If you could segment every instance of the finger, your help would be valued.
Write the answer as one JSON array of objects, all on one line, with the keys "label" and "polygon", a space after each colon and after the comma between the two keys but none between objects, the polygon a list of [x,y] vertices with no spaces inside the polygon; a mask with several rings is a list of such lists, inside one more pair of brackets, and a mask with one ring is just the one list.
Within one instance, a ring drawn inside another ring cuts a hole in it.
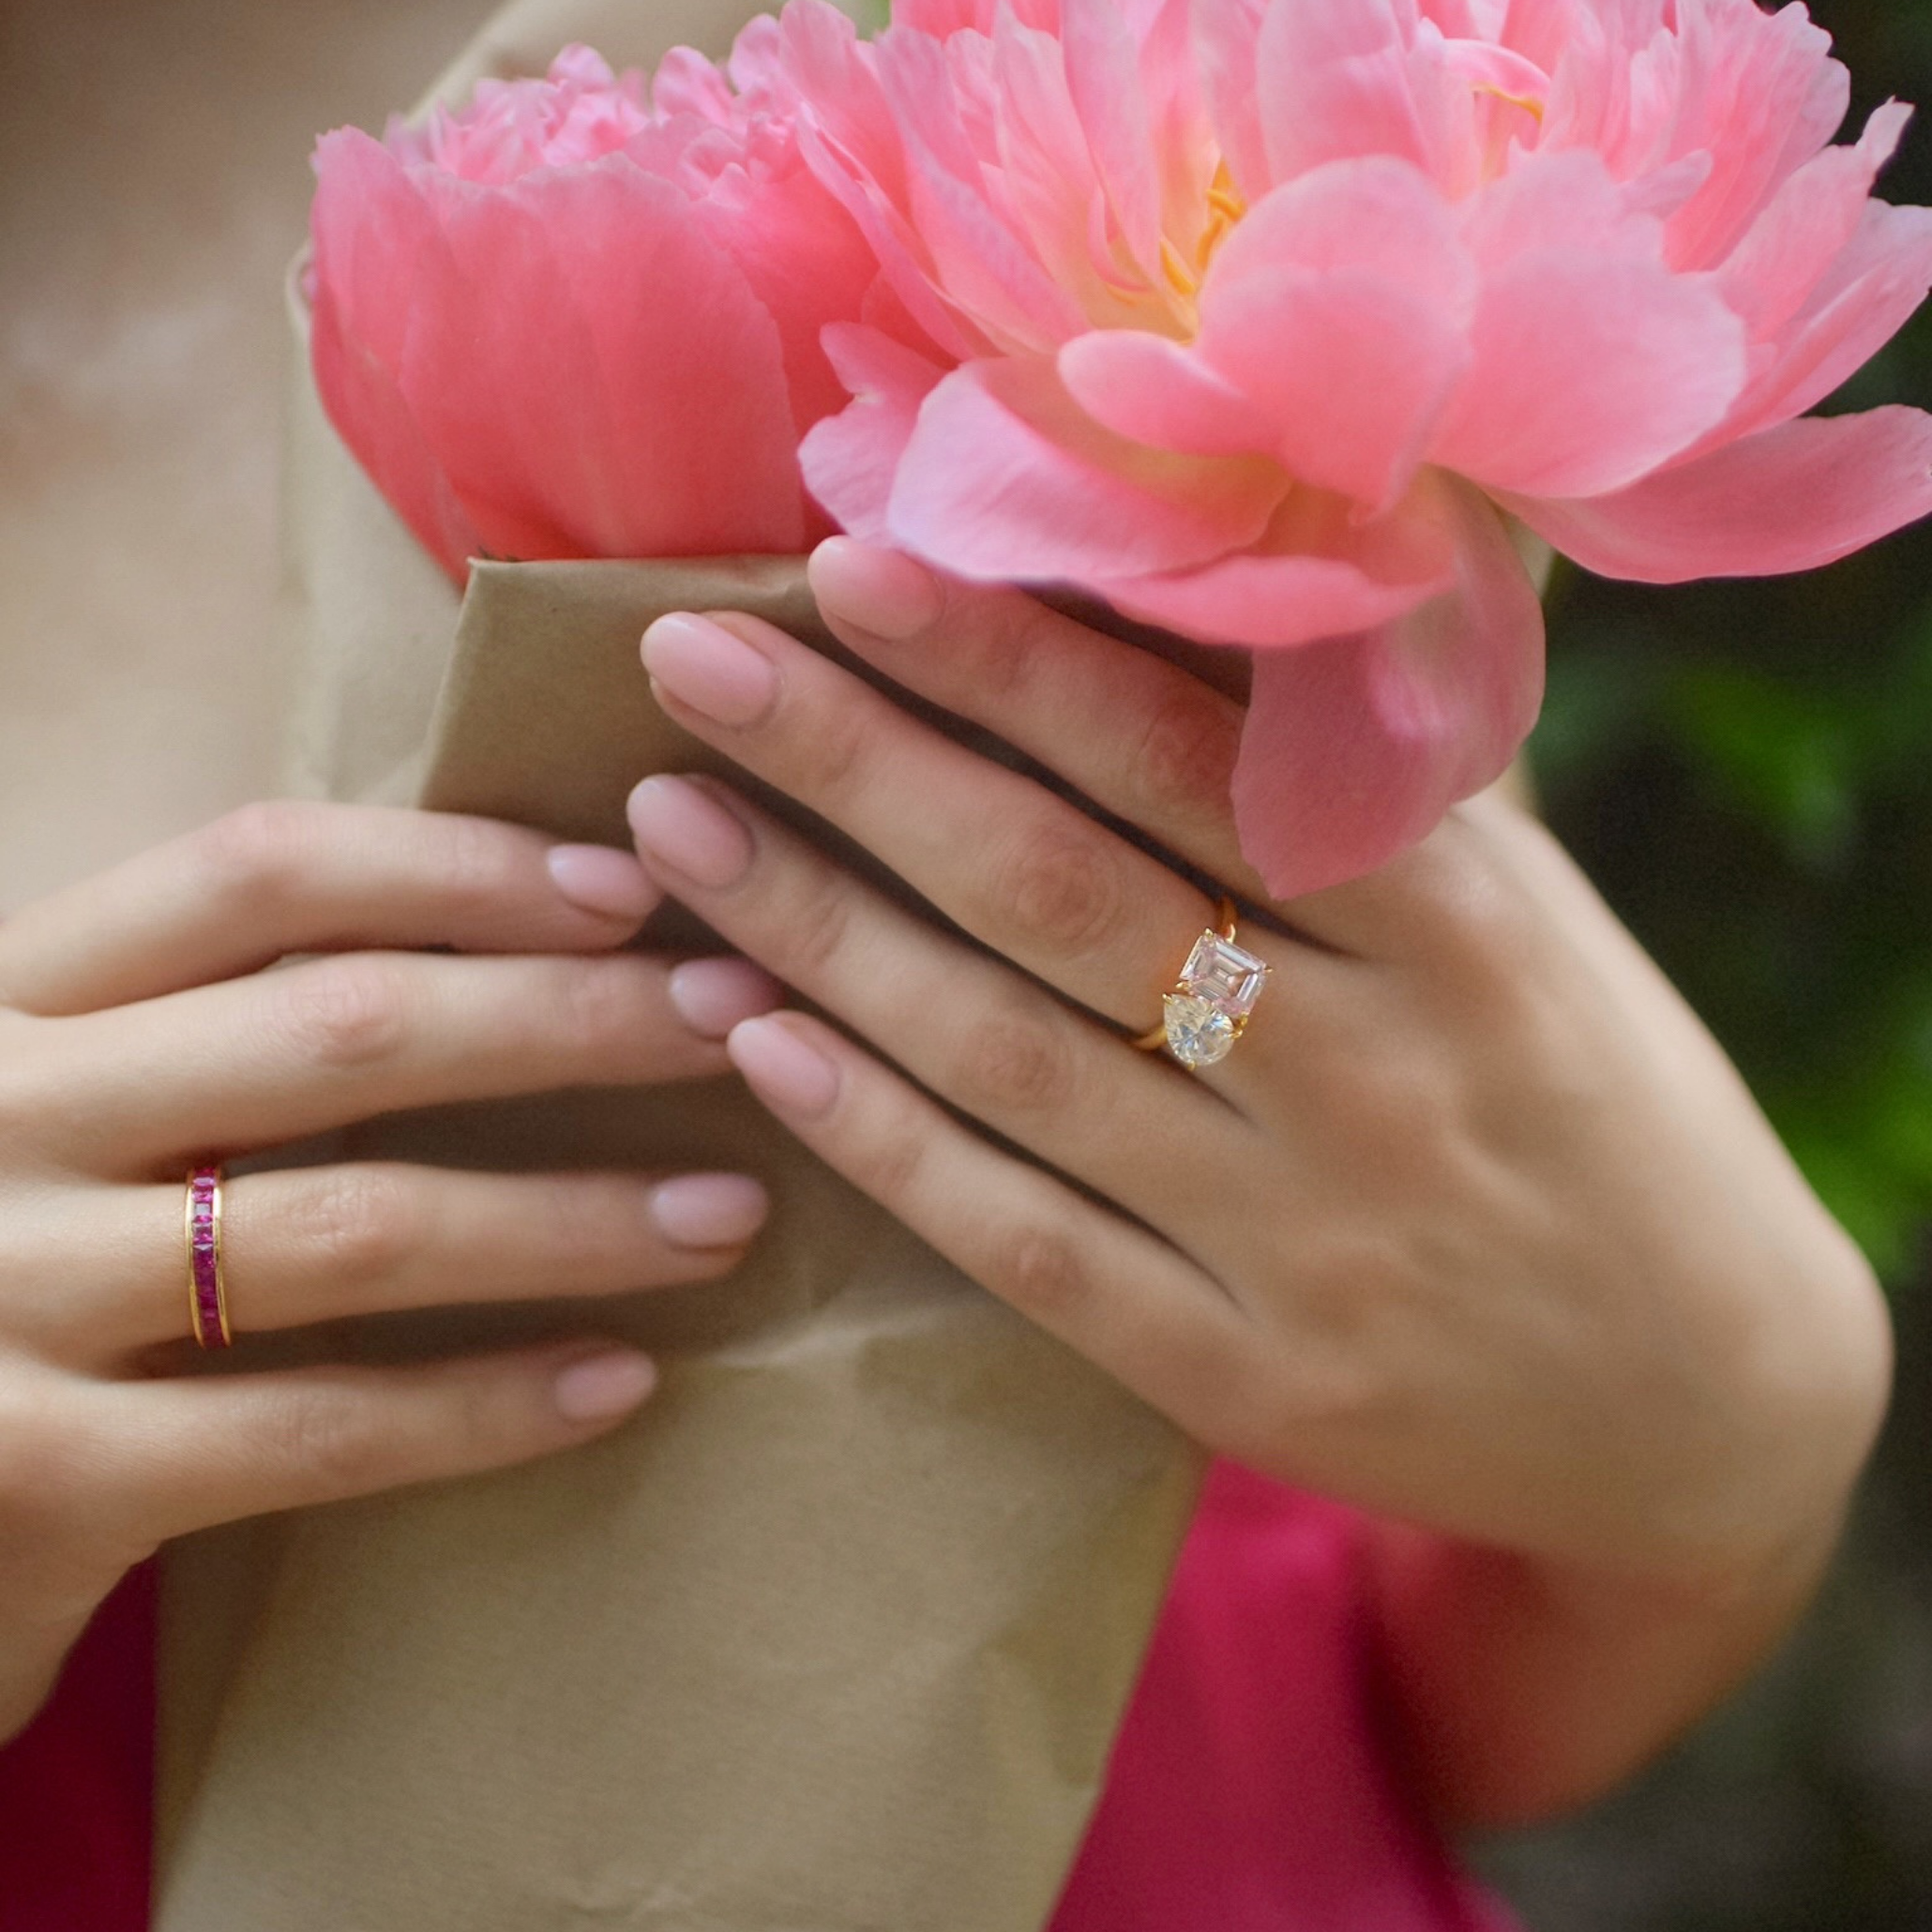
[{"label": "finger", "polygon": [[[1104,635],[1016,591],[973,587],[951,581],[903,555],[836,537],[821,544],[808,564],[811,587],[826,623],[861,657],[913,691],[995,732],[1111,813],[1144,831],[1238,896],[1266,904],[1271,895],[1240,851],[1229,798],[1245,715],[1238,700],[1154,652]],[[1230,669],[1243,668],[1239,653],[1216,654]]]},{"label": "finger", "polygon": [[35,1120],[36,1137],[83,1173],[159,1179],[197,1155],[264,1149],[391,1111],[586,1086],[620,1086],[718,1074],[726,1065],[718,1037],[737,1019],[776,1004],[777,990],[766,975],[735,960],[696,960],[676,968],[646,957],[457,958],[401,953],[344,955],[76,1019],[19,1022],[38,1031],[37,1045],[10,1073],[8,1103]]},{"label": "finger", "polygon": [[473,1475],[584,1443],[632,1414],[656,1383],[655,1366],[634,1351],[579,1340],[408,1367],[334,1366],[260,1374],[91,1383],[69,1417],[73,1453],[113,1471],[120,1505],[151,1539],[165,1539],[262,1513],[337,1502],[406,1486]]},{"label": "finger", "polygon": [[1195,937],[1214,919],[1215,902],[1171,869],[1032,779],[999,766],[919,722],[858,679],[769,625],[739,615],[714,622],[679,614],[655,624],[644,640],[644,660],[661,702],[678,720],[759,777],[838,826],[963,928],[1080,1004],[1139,1033],[1159,1020],[1161,997]]},{"label": "finger", "polygon": [[[483,1174],[385,1163],[259,1173],[230,1179],[223,1188],[222,1268],[230,1323],[238,1336],[413,1307],[615,1294],[713,1277],[733,1267],[762,1223],[768,1203],[760,1184],[744,1175]],[[28,1340],[69,1366],[98,1367],[191,1332],[186,1303],[182,1188],[167,1185],[71,1193],[68,1211],[46,1223],[40,1267],[15,1257],[11,1273],[28,1285],[16,1303]]]},{"label": "finger", "polygon": [[559,845],[533,832],[486,820],[419,812],[282,801],[253,806],[29,906],[0,926],[0,1003],[46,1016],[93,1011],[252,972],[287,954],[387,947],[448,947],[468,952],[585,952],[613,946],[634,932],[656,902],[648,883],[626,854],[597,847]]},{"label": "finger", "polygon": [[[1148,649],[1108,637],[1015,591],[983,589],[950,581],[907,557],[839,537],[822,543],[808,566],[812,589],[829,627],[854,652],[908,689],[995,732],[1119,819],[1140,828],[1242,899],[1274,908],[1295,931],[1344,952],[1377,958],[1411,957],[1441,921],[1454,925],[1473,891],[1462,831],[1454,822],[1373,875],[1279,904],[1241,853],[1230,793],[1245,715],[1235,700]],[[1231,656],[1189,646],[1190,657],[1212,672]]]},{"label": "finger", "polygon": [[701,917],[814,1002],[833,1011],[932,1093],[1173,1236],[1198,1219],[1175,1187],[1171,1145],[1177,1136],[1211,1145],[1245,1135],[1245,1123],[1217,1095],[1079,1014],[1042,989],[889,901],[746,801],[711,781],[662,777],[646,780],[633,796],[630,812],[641,851]]},{"label": "finger", "polygon": [[1154,1237],[978,1138],[904,1081],[818,1020],[791,1012],[748,1022],[732,1033],[731,1053],[755,1093],[805,1144],[970,1276],[1198,1437],[1216,1441],[1243,1395],[1255,1345],[1246,1319],[1202,1272]]}]

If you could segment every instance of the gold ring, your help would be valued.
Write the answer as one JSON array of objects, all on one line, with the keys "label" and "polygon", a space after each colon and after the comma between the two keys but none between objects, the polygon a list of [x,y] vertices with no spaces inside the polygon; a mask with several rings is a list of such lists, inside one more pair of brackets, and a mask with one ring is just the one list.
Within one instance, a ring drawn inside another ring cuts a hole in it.
[{"label": "gold ring", "polygon": [[223,1170],[219,1164],[200,1163],[188,1176],[185,1219],[186,1224],[189,1297],[192,1332],[203,1350],[229,1348],[233,1340],[227,1311],[222,1250]]},{"label": "gold ring", "polygon": [[1225,896],[1218,906],[1218,926],[1203,931],[1191,951],[1173,989],[1163,996],[1163,1022],[1133,1042],[1141,1050],[1168,1052],[1178,1063],[1193,1071],[1223,1061],[1245,1032],[1272,968],[1236,943],[1237,925],[1234,903]]}]

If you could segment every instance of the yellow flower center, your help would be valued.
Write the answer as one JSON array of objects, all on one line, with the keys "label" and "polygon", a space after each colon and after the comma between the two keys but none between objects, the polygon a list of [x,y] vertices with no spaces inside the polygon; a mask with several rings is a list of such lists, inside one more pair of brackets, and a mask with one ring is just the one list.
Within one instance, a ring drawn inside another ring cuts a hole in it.
[{"label": "yellow flower center", "polygon": [[1236,187],[1225,159],[1219,162],[1206,195],[1207,215],[1189,262],[1169,238],[1162,237],[1162,269],[1169,287],[1183,301],[1191,304],[1199,292],[1214,256],[1224,240],[1247,211],[1247,204]]},{"label": "yellow flower center", "polygon": [[1472,92],[1480,95],[1486,95],[1520,109],[1529,113],[1540,126],[1545,119],[1546,104],[1543,100],[1525,95],[1513,94],[1491,83],[1480,83],[1473,85]]}]

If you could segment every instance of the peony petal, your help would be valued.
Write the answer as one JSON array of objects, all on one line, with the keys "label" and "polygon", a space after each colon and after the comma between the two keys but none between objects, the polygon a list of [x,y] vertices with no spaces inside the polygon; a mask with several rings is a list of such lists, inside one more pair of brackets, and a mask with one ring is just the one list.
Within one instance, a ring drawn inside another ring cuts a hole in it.
[{"label": "peony petal", "polygon": [[1162,449],[1200,457],[1264,453],[1272,429],[1240,390],[1218,376],[1192,348],[1142,329],[1100,329],[1074,339],[1060,350],[1056,367],[1071,397],[1095,420],[1118,435]]},{"label": "peony petal", "polygon": [[926,399],[893,489],[889,516],[895,542],[959,575],[979,580],[1079,580],[1123,572],[1187,567],[1248,545],[1261,534],[1288,485],[1278,469],[1260,460],[1191,458],[1161,453],[1116,437],[1079,410],[1047,359],[1013,359],[972,363],[947,375]]},{"label": "peony petal", "polygon": [[400,386],[429,443],[491,552],[511,557],[692,554],[794,550],[809,534],[777,329],[728,256],[705,236],[681,193],[617,156],[579,170],[538,173],[499,190],[435,179],[454,281],[419,298]]},{"label": "peony petal", "polygon": [[1475,360],[1468,381],[1429,452],[1432,460],[1489,488],[1536,495],[1584,496],[1620,488],[1675,457],[1724,418],[1745,385],[1744,329],[1707,278],[1676,277],[1662,264],[1657,221],[1626,211],[1595,156],[1577,154],[1526,165],[1477,198],[1464,230],[1486,275],[1471,338]]},{"label": "peony petal", "polygon": [[1725,259],[1785,180],[1820,149],[1842,124],[1849,104],[1849,80],[1843,66],[1830,58],[1831,37],[1810,20],[1804,6],[1785,6],[1767,15],[1753,0],[1706,0],[1678,11],[1678,80],[1658,112],[1668,118],[1671,156],[1707,149],[1715,162],[1703,187],[1670,219],[1666,248],[1670,265],[1683,271],[1709,267]]},{"label": "peony petal", "polygon": [[1363,875],[1428,835],[1452,805],[1493,781],[1506,767],[1532,726],[1542,699],[1544,635],[1540,602],[1498,515],[1472,491],[1451,486],[1442,505],[1457,545],[1457,588],[1373,630],[1287,650],[1257,652],[1250,705],[1233,783],[1234,808],[1244,852],[1276,896],[1287,899]]},{"label": "peony petal", "polygon": [[808,489],[841,530],[869,543],[889,543],[886,511],[897,469],[916,425],[920,404],[945,373],[942,368],[875,329],[840,323],[824,331],[824,349],[853,400],[840,415],[820,422],[804,440],[799,458]]},{"label": "peony petal", "polygon": [[1773,338],[1800,312],[1842,251],[1857,235],[1877,174],[1894,152],[1912,113],[1909,107],[1893,101],[1875,112],[1857,145],[1829,147],[1790,176],[1715,274],[1718,287],[1756,339]]},{"label": "peony petal", "polygon": [[802,434],[816,421],[841,409],[848,396],[820,344],[826,325],[856,317],[880,270],[872,250],[841,205],[795,156],[782,171],[763,170],[756,178],[740,165],[727,170],[693,205],[702,228],[736,262],[752,292],[778,326],[796,430]]},{"label": "peony petal", "polygon": [[1124,614],[1141,622],[1159,625],[1203,642],[1288,650],[1388,622],[1426,601],[1430,593],[1423,587],[1378,583],[1351,563],[1333,558],[1245,552],[1188,573],[1170,576],[1096,580],[1094,589]]},{"label": "peony petal", "polygon": [[1921,305],[1932,284],[1932,210],[1876,202],[1867,203],[1857,233],[1812,294],[1811,299],[1782,330],[1774,359],[1758,374],[1718,433],[1728,441],[1790,419],[1831,395],[1894,336]]},{"label": "peony petal", "polygon": [[394,156],[359,129],[323,136],[314,158],[318,185],[310,220],[313,242],[311,360],[320,400],[333,427],[410,530],[459,583],[479,545],[475,530],[458,504],[398,388],[397,374],[406,348],[410,309],[425,279],[426,264],[445,252],[431,215]]},{"label": "peony petal", "polygon": [[1286,182],[1332,160],[1378,154],[1392,156],[1432,174],[1433,156],[1412,87],[1404,19],[1396,0],[1270,0],[1257,40],[1250,84],[1257,93],[1271,183]]},{"label": "peony petal", "polygon": [[1705,578],[1775,575],[1810,569],[1834,561],[1932,512],[1932,415],[1895,405],[1854,415],[1802,419],[1765,430],[1597,500],[1559,502],[1502,495],[1501,501],[1532,529],[1581,566],[1607,577],[1663,584]]},{"label": "peony petal", "polygon": [[1441,195],[1428,177],[1409,163],[1381,155],[1327,164],[1259,198],[1222,245],[1212,264],[1201,299],[1208,304],[1219,289],[1253,275],[1271,275],[1285,267],[1318,273],[1340,270],[1371,272],[1437,306],[1447,320],[1461,325],[1472,313],[1478,286],[1474,266]]},{"label": "peony petal", "polygon": [[992,44],[991,85],[998,126],[998,189],[1001,202],[1049,276],[1088,313],[1118,308],[1124,278],[1129,286],[1140,277],[1124,264],[1089,143],[1071,96],[1064,50],[1053,37],[1023,27],[1010,12],[1002,12]]},{"label": "peony petal", "polygon": [[1161,181],[1155,164],[1152,124],[1134,38],[1114,0],[1063,0],[1063,34],[1066,81],[1100,180],[1132,254],[1151,277],[1160,270]]},{"label": "peony petal", "polygon": [[1300,489],[1284,503],[1260,545],[1192,571],[1101,581],[1094,587],[1119,609],[1143,621],[1162,624],[1205,641],[1281,649],[1369,629],[1413,610],[1455,585],[1457,566],[1452,538],[1433,506],[1443,485],[1420,486],[1400,512],[1369,523],[1358,522],[1347,500]]},{"label": "peony petal", "polygon": [[1462,334],[1433,301],[1371,272],[1341,271],[1321,276],[1291,271],[1217,282],[1205,310],[1197,355],[1230,386],[1249,399],[1258,430],[1272,437],[1271,451],[1292,475],[1381,511],[1406,491],[1472,359]]},{"label": "peony petal", "polygon": [[1269,0],[1193,0],[1191,22],[1194,61],[1199,70],[1206,114],[1238,190],[1249,204],[1257,203],[1274,183],[1263,124],[1254,83],[1258,43]]},{"label": "peony petal", "polygon": [[904,158],[906,213],[932,263],[934,278],[1004,348],[1023,351],[1048,350],[1086,327],[1085,318],[1072,298],[1048,274],[1034,252],[987,193],[979,159],[961,120],[962,107],[944,46],[925,37],[888,32],[876,43],[879,80],[896,116]]}]

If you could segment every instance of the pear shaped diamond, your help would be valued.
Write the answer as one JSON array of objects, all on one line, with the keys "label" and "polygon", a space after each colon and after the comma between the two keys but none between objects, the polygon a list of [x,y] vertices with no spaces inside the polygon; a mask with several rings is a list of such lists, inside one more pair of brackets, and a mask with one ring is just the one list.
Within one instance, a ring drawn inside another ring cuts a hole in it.
[{"label": "pear shaped diamond", "polygon": [[1239,1034],[1238,1021],[1214,1001],[1192,993],[1175,992],[1164,995],[1164,1019],[1167,1043],[1174,1059],[1192,1069],[1215,1064],[1226,1058]]}]

